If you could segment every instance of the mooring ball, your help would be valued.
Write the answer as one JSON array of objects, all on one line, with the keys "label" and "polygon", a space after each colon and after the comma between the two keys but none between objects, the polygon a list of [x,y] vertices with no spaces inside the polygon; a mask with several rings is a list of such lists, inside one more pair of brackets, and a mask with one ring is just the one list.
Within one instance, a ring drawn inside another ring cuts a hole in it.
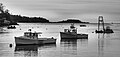
[{"label": "mooring ball", "polygon": [[12,44],[10,44],[9,47],[12,47]]}]

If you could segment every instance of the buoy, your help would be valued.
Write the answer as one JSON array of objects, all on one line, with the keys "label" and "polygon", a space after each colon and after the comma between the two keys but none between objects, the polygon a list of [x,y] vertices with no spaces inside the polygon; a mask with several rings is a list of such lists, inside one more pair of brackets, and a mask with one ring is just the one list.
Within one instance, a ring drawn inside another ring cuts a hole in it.
[{"label": "buoy", "polygon": [[12,44],[10,44],[9,47],[12,47]]},{"label": "buoy", "polygon": [[48,30],[47,27],[46,30]]}]

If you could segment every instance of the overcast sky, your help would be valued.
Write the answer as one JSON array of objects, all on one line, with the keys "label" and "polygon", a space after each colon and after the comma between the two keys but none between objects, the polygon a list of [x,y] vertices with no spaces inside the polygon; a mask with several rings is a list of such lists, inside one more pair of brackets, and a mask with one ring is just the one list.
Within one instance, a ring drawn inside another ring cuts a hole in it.
[{"label": "overcast sky", "polygon": [[1,4],[2,2],[5,7],[6,5],[6,8],[10,10],[10,13],[19,15],[30,16],[41,16],[46,18],[51,21],[55,21],[66,20],[68,18],[78,18],[82,21],[97,22],[97,19],[99,15],[102,15],[104,18],[106,23],[107,22],[120,22],[120,0],[0,0]]}]

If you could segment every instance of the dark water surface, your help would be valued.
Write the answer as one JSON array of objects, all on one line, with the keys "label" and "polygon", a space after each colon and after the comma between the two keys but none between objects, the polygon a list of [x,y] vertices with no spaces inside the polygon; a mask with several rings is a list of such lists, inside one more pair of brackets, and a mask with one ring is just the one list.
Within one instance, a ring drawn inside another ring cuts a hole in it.
[{"label": "dark water surface", "polygon": [[[9,30],[5,28],[3,29],[7,31],[6,33],[0,33],[0,57],[120,57],[120,24],[108,24],[104,25],[106,26],[110,25],[114,32],[113,34],[97,34],[93,32],[97,29],[97,24],[87,24],[86,23],[87,27],[80,27],[80,24],[78,23],[74,25],[78,28],[78,33],[85,33],[89,35],[88,39],[84,39],[70,40],[65,39],[63,40],[60,39],[60,34],[58,33],[64,30],[62,29],[69,28],[70,24],[71,23],[66,24],[56,23],[55,24],[49,23],[20,23],[20,25],[15,27],[17,27],[17,29],[9,29]],[[39,46],[37,45],[18,46],[15,46],[15,42],[14,38],[15,36],[19,36],[23,35],[23,33],[29,29],[30,28],[34,31],[38,31],[43,33],[42,36],[43,37],[52,37],[57,38],[57,42],[56,44],[44,45]],[[9,45],[12,44],[12,47]]]}]

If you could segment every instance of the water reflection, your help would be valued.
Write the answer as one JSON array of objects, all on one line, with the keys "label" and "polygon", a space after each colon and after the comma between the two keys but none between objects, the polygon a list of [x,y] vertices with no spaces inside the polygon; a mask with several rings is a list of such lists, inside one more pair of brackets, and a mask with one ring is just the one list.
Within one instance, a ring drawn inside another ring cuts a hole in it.
[{"label": "water reflection", "polygon": [[104,34],[98,34],[98,57],[103,57],[104,55]]},{"label": "water reflection", "polygon": [[48,45],[41,45],[43,46],[35,45],[27,45],[17,46],[15,47],[15,51],[14,55],[15,57],[19,56],[23,57],[21,56],[26,57],[39,57],[39,50],[46,49],[44,48],[49,48],[56,47],[56,45],[55,44],[52,44]]},{"label": "water reflection", "polygon": [[88,45],[88,39],[78,39],[77,41],[79,45],[83,46],[84,47]]},{"label": "water reflection", "polygon": [[75,48],[73,47],[77,47],[77,39],[61,39],[61,46],[63,47],[67,47],[67,48],[71,47]]},{"label": "water reflection", "polygon": [[11,57],[9,56],[13,57],[14,47],[9,47],[9,43],[0,43],[0,57]]},{"label": "water reflection", "polygon": [[78,52],[80,47],[81,48],[85,48],[83,47],[87,46],[88,42],[88,39],[62,39],[61,41],[61,45],[62,51],[61,52],[66,55],[72,55],[70,56],[75,55],[79,55]]},{"label": "water reflection", "polygon": [[35,56],[39,55],[38,54],[38,46],[36,45],[29,45],[25,46],[16,46],[15,49],[15,56],[22,56],[26,57],[27,56],[32,56],[30,57]]},{"label": "water reflection", "polygon": [[62,39],[61,41],[61,45],[62,51],[60,51],[64,54],[69,55],[77,55],[77,39]]},{"label": "water reflection", "polygon": [[68,44],[77,44],[77,39],[61,39],[61,43]]}]

